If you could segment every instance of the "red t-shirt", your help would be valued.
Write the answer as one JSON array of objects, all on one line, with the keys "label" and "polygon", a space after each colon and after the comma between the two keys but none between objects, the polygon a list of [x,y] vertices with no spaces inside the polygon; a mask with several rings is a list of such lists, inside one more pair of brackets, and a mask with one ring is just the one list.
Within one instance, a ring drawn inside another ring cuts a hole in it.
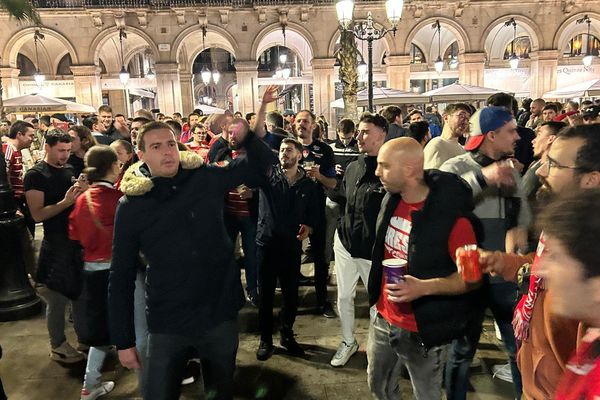
[{"label": "red t-shirt", "polygon": [[6,143],[6,146],[3,146],[5,157],[8,178],[11,186],[14,191],[15,198],[22,198],[24,195],[24,186],[23,179],[24,173],[22,157],[22,152],[10,143]]},{"label": "red t-shirt", "polygon": [[[250,216],[249,200],[245,199],[241,199],[237,187],[228,192],[226,199],[225,206],[225,211],[227,214],[234,215],[242,217],[246,217]],[[238,151],[232,151],[231,159],[236,159],[240,154]]]},{"label": "red t-shirt", "polygon": [[569,362],[559,384],[555,398],[557,400],[596,400],[600,399],[600,329],[589,329],[584,337],[580,346],[575,355]]},{"label": "red t-shirt", "polygon": [[[408,260],[408,253],[409,236],[412,226],[412,212],[420,210],[425,202],[410,204],[401,199],[389,223],[384,245],[384,259],[398,258]],[[398,303],[389,301],[385,292],[386,279],[384,274],[382,280],[381,294],[377,304],[377,310],[388,322],[398,327],[413,332],[418,332],[416,320],[410,303]],[[448,242],[448,252],[454,261],[457,248],[477,243],[473,228],[468,218],[459,218],[453,227]],[[408,265],[408,275],[410,275],[410,265]]]},{"label": "red t-shirt", "polygon": [[78,241],[83,248],[84,258],[86,262],[106,261],[112,259],[112,244],[114,225],[114,221],[117,204],[123,193],[103,183],[99,183],[91,186],[88,190],[90,194],[95,217],[103,228],[97,226],[91,213],[86,198],[86,193],[79,196],[69,217],[69,238]]}]

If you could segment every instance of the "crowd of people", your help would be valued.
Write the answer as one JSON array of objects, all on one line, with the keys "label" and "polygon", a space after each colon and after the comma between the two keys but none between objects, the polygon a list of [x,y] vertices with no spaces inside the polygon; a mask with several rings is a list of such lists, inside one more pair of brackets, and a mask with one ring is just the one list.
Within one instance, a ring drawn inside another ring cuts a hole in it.
[{"label": "crowd of people", "polygon": [[[277,326],[280,346],[292,357],[305,357],[305,350],[294,334],[299,284],[314,283],[317,314],[340,320],[340,342],[329,364],[341,369],[360,348],[354,333],[356,290],[360,279],[368,291],[371,323],[366,348],[368,385],[374,399],[400,399],[400,375],[408,373],[415,399],[467,399],[470,374],[488,308],[492,314],[509,362],[494,367],[494,374],[512,382],[516,399],[597,399],[600,395],[600,321],[595,307],[600,306],[600,261],[592,238],[600,234],[600,105],[590,102],[548,103],[541,99],[518,102],[511,94],[496,93],[479,110],[467,103],[449,103],[440,114],[434,105],[424,108],[389,106],[374,114],[364,113],[358,121],[343,119],[337,124],[335,140],[328,140],[328,124],[309,110],[266,111],[277,99],[277,87],[267,87],[257,113],[204,115],[198,110],[183,118],[140,110],[130,119],[103,106],[77,124],[58,114],[9,122],[3,137],[3,155],[16,202],[33,238],[37,222],[43,224],[43,239],[33,280],[43,287],[51,360],[62,363],[87,362],[80,399],[90,400],[111,392],[116,383],[102,380],[102,365],[108,353],[116,349],[121,365],[138,372],[139,388],[146,400],[178,399],[182,384],[194,380],[189,370],[200,369],[208,399],[233,399],[239,328],[236,316],[245,303],[257,308],[260,331],[255,358],[264,362],[274,355],[273,329]],[[78,344],[73,347],[65,337],[65,314],[70,305]],[[480,277],[466,279],[466,257],[473,248]],[[282,306],[276,322],[273,313],[277,286],[281,289]],[[314,277],[303,276],[300,267],[306,261],[314,262]],[[335,278],[337,301],[328,298],[328,285]]]}]

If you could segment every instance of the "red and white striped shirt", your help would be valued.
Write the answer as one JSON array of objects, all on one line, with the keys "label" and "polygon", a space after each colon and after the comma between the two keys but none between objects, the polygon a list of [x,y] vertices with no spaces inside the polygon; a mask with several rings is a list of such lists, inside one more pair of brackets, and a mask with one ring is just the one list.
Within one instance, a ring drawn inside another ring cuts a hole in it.
[{"label": "red and white striped shirt", "polygon": [[16,148],[12,143],[6,143],[6,146],[3,146],[5,157],[8,178],[12,188],[14,190],[16,198],[22,198],[24,195],[24,188],[23,179],[24,173],[22,156],[21,151]]}]

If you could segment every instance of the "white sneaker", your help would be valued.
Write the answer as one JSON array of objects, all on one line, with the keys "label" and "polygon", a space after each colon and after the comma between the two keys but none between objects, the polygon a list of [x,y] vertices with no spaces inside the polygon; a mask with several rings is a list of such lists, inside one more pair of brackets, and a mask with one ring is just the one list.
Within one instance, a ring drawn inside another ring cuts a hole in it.
[{"label": "white sneaker", "polygon": [[510,366],[510,362],[505,364],[499,365],[494,365],[492,368],[493,373],[493,377],[497,378],[506,382],[512,383],[513,382],[511,370]]},{"label": "white sneaker", "polygon": [[115,383],[111,381],[107,381],[99,384],[90,390],[83,388],[81,391],[81,395],[80,400],[94,400],[101,396],[106,394],[110,392],[114,389]]},{"label": "white sneaker", "polygon": [[351,357],[353,355],[358,351],[359,347],[358,343],[355,341],[349,345],[344,342],[340,343],[335,354],[331,360],[330,364],[335,367],[340,367],[345,365]]},{"label": "white sneaker", "polygon": [[76,350],[66,341],[56,348],[52,349],[50,356],[52,360],[64,363],[73,363],[81,361],[86,358],[84,354]]}]

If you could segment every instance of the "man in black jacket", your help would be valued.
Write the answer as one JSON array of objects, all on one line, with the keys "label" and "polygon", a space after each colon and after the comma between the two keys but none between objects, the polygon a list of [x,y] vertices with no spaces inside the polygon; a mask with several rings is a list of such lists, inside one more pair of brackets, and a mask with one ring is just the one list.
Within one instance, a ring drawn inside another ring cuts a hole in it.
[{"label": "man in black jacket", "polygon": [[[117,208],[109,291],[109,318],[111,337],[118,350],[120,362],[127,368],[141,369],[139,356],[135,348],[133,297],[137,257],[141,250],[148,263],[147,278],[148,362],[144,367],[145,400],[178,399],[181,379],[190,354],[195,349],[201,357],[205,391],[214,399],[233,399],[233,378],[238,341],[237,312],[245,304],[238,269],[233,258],[233,244],[227,235],[223,219],[224,198],[229,189],[265,174],[272,164],[273,155],[268,146],[253,134],[245,121],[238,119],[231,124],[227,134],[235,137],[246,150],[248,157],[235,159],[227,167],[203,166],[200,159],[196,162],[192,153],[184,152],[180,155],[174,135],[169,126],[160,122],[152,122],[143,126],[138,135],[139,154],[142,164],[131,167],[121,183],[125,195]],[[276,93],[266,99],[274,101]]]},{"label": "man in black jacket", "polygon": [[317,185],[298,164],[302,157],[303,147],[296,139],[286,138],[281,143],[279,155],[279,165],[274,168],[267,182],[260,188],[259,209],[259,217],[257,237],[259,268],[261,279],[260,285],[261,301],[259,309],[259,316],[261,336],[259,347],[256,354],[257,360],[265,361],[272,355],[274,348],[272,342],[273,318],[273,304],[276,281],[279,277],[283,296],[283,306],[280,314],[281,322],[280,330],[281,336],[280,344],[293,356],[304,356],[304,351],[295,340],[293,334],[293,326],[297,310],[298,288],[301,262],[300,261],[302,240],[306,239],[314,227],[316,222],[314,210],[319,204]]},{"label": "man in black jacket", "polygon": [[[458,273],[455,263],[456,251],[464,246],[477,243],[472,223],[475,219],[471,212],[473,205],[471,191],[458,177],[434,170],[423,172],[424,157],[422,147],[413,138],[399,138],[388,142],[379,150],[376,173],[388,193],[383,200],[376,227],[376,234],[368,286],[370,305],[376,305],[377,314],[370,327],[367,352],[368,360],[368,382],[373,397],[377,399],[397,398],[399,394],[399,365],[404,364],[408,371],[416,400],[440,399],[442,394],[443,345],[464,334],[471,308],[469,298],[463,294],[469,289]],[[408,261],[406,275],[397,283],[389,282],[381,264],[389,258]]]},{"label": "man in black jacket", "polygon": [[346,364],[350,357],[357,352],[359,346],[353,335],[354,321],[354,299],[359,278],[367,285],[371,262],[371,253],[375,237],[375,223],[385,191],[379,179],[375,174],[377,163],[377,155],[386,138],[388,123],[382,116],[375,114],[364,114],[359,123],[357,136],[358,148],[361,153],[357,160],[350,163],[346,170],[340,192],[344,199],[345,209],[338,226],[334,247],[336,266],[337,294],[337,306],[342,328],[342,340],[330,363],[333,367],[340,367]]}]

